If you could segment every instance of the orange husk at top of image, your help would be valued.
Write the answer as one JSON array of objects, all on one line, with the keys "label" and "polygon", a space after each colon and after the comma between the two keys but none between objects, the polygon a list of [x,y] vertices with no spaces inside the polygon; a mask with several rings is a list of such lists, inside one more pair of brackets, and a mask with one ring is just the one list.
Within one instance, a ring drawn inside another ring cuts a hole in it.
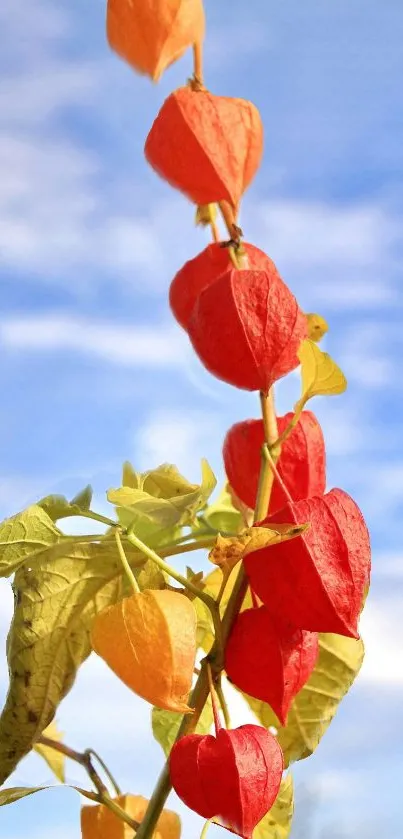
[{"label": "orange husk at top of image", "polygon": [[92,627],[91,638],[93,649],[108,665],[119,678],[138,695],[159,708],[184,713],[190,712],[187,701],[191,686],[196,653],[196,614],[193,604],[184,594],[167,590],[145,590],[103,610],[96,618]]},{"label": "orange husk at top of image", "polygon": [[138,72],[149,76],[154,82],[158,81],[165,70],[173,63],[181,57],[188,47],[195,43],[200,43],[204,37],[205,21],[202,0],[108,0],[107,15],[107,38],[112,49]]}]

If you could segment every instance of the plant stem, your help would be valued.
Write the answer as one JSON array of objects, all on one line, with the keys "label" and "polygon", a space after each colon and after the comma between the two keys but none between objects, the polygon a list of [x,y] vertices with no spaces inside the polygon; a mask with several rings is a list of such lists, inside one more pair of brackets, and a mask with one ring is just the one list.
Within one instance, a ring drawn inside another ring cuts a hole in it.
[{"label": "plant stem", "polygon": [[218,734],[222,727],[218,712],[217,701],[217,697],[213,680],[211,668],[209,661],[207,661],[207,674],[209,689],[211,700],[212,705],[214,722],[215,734]]},{"label": "plant stem", "polygon": [[[277,423],[275,411],[273,390],[271,389],[267,395],[261,391],[260,398],[265,436],[265,443],[262,448],[261,453],[261,467],[255,513],[255,523],[266,518],[274,479],[274,475],[269,461],[266,455],[267,447],[270,447],[276,441],[278,436]],[[273,448],[272,457],[274,464],[279,456],[279,451]]]},{"label": "plant stem", "polygon": [[67,758],[79,764],[84,768],[98,793],[93,799],[103,804],[122,820],[128,824],[133,830],[137,831],[139,823],[132,819],[116,802],[111,799],[107,788],[96,771],[92,761],[93,756],[100,764],[115,790],[117,795],[121,795],[121,791],[112,774],[104,762],[94,750],[88,749],[83,752],[79,752],[58,741],[56,741],[42,734],[37,742],[62,754]]},{"label": "plant stem", "polygon": [[120,527],[119,522],[118,522],[107,517],[90,510],[86,511],[81,511],[76,515],[79,517],[88,518],[102,523],[107,525],[111,527]]},{"label": "plant stem", "polygon": [[[181,584],[185,588],[189,590],[193,594],[203,600],[210,607],[212,603],[216,603],[211,596],[206,594],[189,580],[163,560],[155,551],[144,543],[132,532],[128,532],[127,537],[128,541],[149,559],[157,565],[161,570]],[[183,551],[183,545],[180,550]]]},{"label": "plant stem", "polygon": [[204,826],[203,827],[202,832],[200,836],[200,839],[206,839],[207,833],[207,832],[209,828],[213,822],[213,819],[208,819],[210,820],[206,821]]},{"label": "plant stem", "polygon": [[269,448],[266,443],[263,447],[263,453],[269,464],[271,470],[273,474],[277,480],[287,499],[291,502],[294,500],[291,495],[280,474],[277,468]]},{"label": "plant stem", "polygon": [[224,718],[226,728],[229,729],[231,728],[231,723],[228,706],[223,690],[222,685],[221,674],[216,683],[216,691]]},{"label": "plant stem", "polygon": [[109,769],[103,760],[97,752],[90,748],[83,753],[89,756],[90,759],[93,758],[99,763],[115,790],[117,796],[120,796],[122,793],[120,788],[117,782]]},{"label": "plant stem", "polygon": [[[151,839],[155,827],[172,787],[169,774],[169,764],[167,760],[153,793],[150,799],[146,813],[136,833],[136,839]],[[193,732],[196,728],[209,693],[207,666],[207,659],[203,659],[201,670],[188,704],[195,709],[193,715],[184,715],[176,738],[176,742],[184,735]],[[224,614],[221,626],[221,642],[224,649],[234,621],[241,607],[248,588],[248,582],[242,562]],[[258,521],[262,506],[261,495],[269,502],[273,476],[267,460],[262,453],[261,476],[259,483],[258,495],[254,521]],[[268,444],[273,443],[278,435],[273,396],[262,398],[262,407]],[[214,669],[216,647],[215,643],[209,657]],[[266,482],[271,486],[267,494]]]},{"label": "plant stem", "polygon": [[120,558],[123,567],[132,587],[135,594],[140,594],[140,589],[136,579],[128,561],[122,544],[120,532],[117,528],[115,531],[115,537]]},{"label": "plant stem", "polygon": [[203,48],[202,41],[198,41],[193,44],[194,71],[194,80],[200,87],[204,87],[203,68]]},{"label": "plant stem", "polygon": [[183,544],[178,544],[174,543],[163,546],[160,549],[160,555],[166,557],[178,555],[189,552],[213,547],[217,538],[217,534],[216,532],[199,540]]}]

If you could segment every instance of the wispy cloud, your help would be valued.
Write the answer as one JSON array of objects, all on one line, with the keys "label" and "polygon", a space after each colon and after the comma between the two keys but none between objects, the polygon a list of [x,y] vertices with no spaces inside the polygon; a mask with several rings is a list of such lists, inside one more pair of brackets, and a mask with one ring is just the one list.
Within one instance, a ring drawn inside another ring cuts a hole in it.
[{"label": "wispy cloud", "polygon": [[109,363],[131,366],[175,368],[182,365],[187,349],[187,342],[181,332],[170,325],[162,324],[158,327],[141,325],[126,326],[115,323],[96,322],[83,318],[55,313],[41,316],[29,315],[11,318],[0,323],[0,341],[7,350],[44,352],[65,351],[73,351],[85,355],[93,355]]}]

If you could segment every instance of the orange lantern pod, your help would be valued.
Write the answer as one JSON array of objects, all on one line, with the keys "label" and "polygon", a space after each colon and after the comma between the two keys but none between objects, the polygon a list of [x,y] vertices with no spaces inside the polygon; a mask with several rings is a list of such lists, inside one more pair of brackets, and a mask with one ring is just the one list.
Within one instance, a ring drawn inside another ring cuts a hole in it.
[{"label": "orange lantern pod", "polygon": [[[81,810],[81,829],[82,839],[133,839],[133,829],[104,805],[96,806],[84,806]],[[155,831],[152,835],[152,839],[180,839],[181,829],[180,819],[176,813],[165,809],[158,820]],[[145,814],[148,804],[148,800],[141,796],[123,795],[114,799],[115,803],[119,805],[134,821],[141,822]]]},{"label": "orange lantern pod", "polygon": [[94,651],[102,658],[119,678],[138,695],[159,708],[184,713],[191,712],[187,700],[191,687],[196,653],[196,614],[193,604],[184,594],[167,590],[145,590],[104,609],[96,617],[91,630],[91,640]]},{"label": "orange lantern pod", "polygon": [[190,45],[202,41],[204,36],[205,22],[202,0],[108,0],[107,13],[107,38],[112,49],[136,70],[151,77],[157,82],[167,67],[180,58]]},{"label": "orange lantern pod", "polygon": [[145,144],[145,157],[159,175],[198,205],[213,203],[226,200],[235,208],[242,195],[251,182],[259,166],[263,150],[263,126],[257,108],[247,100],[217,96],[204,89],[195,91],[190,86],[177,89],[165,101],[152,127]]}]

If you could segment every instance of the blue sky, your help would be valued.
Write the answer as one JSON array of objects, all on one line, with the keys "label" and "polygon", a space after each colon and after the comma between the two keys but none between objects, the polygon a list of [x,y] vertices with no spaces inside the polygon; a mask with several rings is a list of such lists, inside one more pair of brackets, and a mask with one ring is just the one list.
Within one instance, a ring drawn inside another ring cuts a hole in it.
[{"label": "blue sky", "polygon": [[[189,55],[167,72],[158,87],[136,75],[108,50],[104,34],[105,0],[30,0],[3,0],[0,7],[0,388],[0,513],[4,518],[49,491],[73,493],[89,481],[95,486],[98,510],[105,508],[104,490],[118,483],[122,460],[129,458],[138,468],[151,468],[166,460],[175,461],[187,477],[196,480],[202,455],[222,477],[221,443],[229,424],[258,413],[257,396],[235,390],[207,376],[167,308],[167,288],[177,268],[206,245],[206,233],[193,227],[193,208],[146,167],[142,146],[156,112],[170,90],[183,83],[191,72]],[[306,311],[319,311],[331,324],[325,347],[342,366],[350,384],[346,396],[319,400],[312,404],[323,425],[328,449],[328,482],[352,493],[367,517],[373,540],[373,585],[361,626],[368,654],[360,677],[313,758],[295,767],[299,802],[295,834],[308,839],[375,839],[381,831],[391,839],[401,837],[400,795],[403,743],[401,727],[403,562],[401,532],[403,486],[401,360],[403,347],[401,274],[403,203],[402,48],[403,9],[399,0],[383,4],[370,0],[254,0],[250,4],[207,1],[206,81],[212,92],[251,98],[261,111],[266,133],[263,167],[243,202],[242,223],[247,239],[268,252]],[[82,669],[73,692],[61,706],[58,720],[68,742],[81,749],[91,744],[105,756],[127,789],[148,795],[163,760],[149,733],[149,709],[111,678],[100,661],[91,659]],[[0,835],[6,839],[67,839],[79,839],[77,796],[61,789],[1,810]],[[0,635],[4,657],[0,666],[0,699],[7,691],[4,644],[11,608],[9,584],[0,581]],[[37,757],[31,756],[18,766],[12,784],[46,782],[50,775]],[[278,411],[290,410],[299,387],[295,375],[278,387]],[[185,839],[199,834],[201,821],[182,809]],[[307,824],[308,800],[315,808],[314,824]],[[70,765],[69,780],[82,780],[78,770]]]}]

